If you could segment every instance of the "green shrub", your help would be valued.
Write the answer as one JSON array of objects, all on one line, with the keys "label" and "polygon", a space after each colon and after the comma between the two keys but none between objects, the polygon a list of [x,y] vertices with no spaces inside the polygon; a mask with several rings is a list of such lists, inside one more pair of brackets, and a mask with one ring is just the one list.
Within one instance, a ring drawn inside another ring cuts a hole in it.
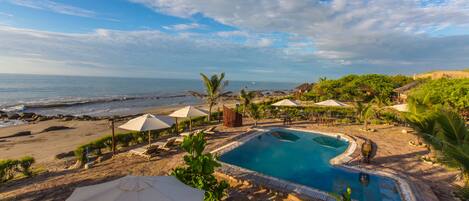
[{"label": "green shrub", "polygon": [[132,133],[124,133],[122,134],[117,134],[116,137],[118,144],[119,144],[123,147],[128,147],[133,138]]},{"label": "green shrub", "polygon": [[224,195],[225,189],[229,187],[228,183],[224,181],[218,182],[213,174],[216,167],[220,166],[211,153],[204,153],[206,142],[204,138],[204,133],[200,133],[196,135],[185,137],[181,146],[188,154],[184,156],[185,166],[175,168],[171,174],[187,185],[200,189],[205,190],[205,201],[220,201]]},{"label": "green shrub", "polygon": [[19,164],[20,170],[23,174],[23,175],[27,177],[31,177],[32,175],[32,171],[31,173],[30,168],[35,161],[35,159],[33,157],[29,156],[25,156],[19,160]]},{"label": "green shrub", "polygon": [[2,183],[12,179],[15,177],[16,173],[21,173],[25,176],[28,177],[32,176],[32,172],[30,171],[31,165],[35,162],[34,158],[29,156],[25,156],[19,160],[9,160],[11,159],[5,160],[0,160],[0,183]]},{"label": "green shrub", "polygon": [[4,182],[10,180],[14,177],[14,172],[18,162],[17,160],[3,160],[1,161],[0,162],[0,182]]}]

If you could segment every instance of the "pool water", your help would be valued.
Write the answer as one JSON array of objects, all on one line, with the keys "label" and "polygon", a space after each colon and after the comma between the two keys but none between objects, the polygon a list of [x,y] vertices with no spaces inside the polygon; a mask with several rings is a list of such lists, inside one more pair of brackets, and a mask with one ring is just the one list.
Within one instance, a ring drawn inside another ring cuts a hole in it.
[{"label": "pool water", "polygon": [[391,179],[377,175],[367,174],[331,165],[329,160],[344,152],[348,146],[348,142],[336,138],[308,132],[303,132],[284,129],[274,129],[251,139],[237,148],[225,153],[220,157],[220,161],[258,172],[270,176],[307,186],[327,192],[342,193],[349,185],[352,190],[352,198],[356,200],[365,201],[401,201],[400,196],[398,192],[396,183]]}]

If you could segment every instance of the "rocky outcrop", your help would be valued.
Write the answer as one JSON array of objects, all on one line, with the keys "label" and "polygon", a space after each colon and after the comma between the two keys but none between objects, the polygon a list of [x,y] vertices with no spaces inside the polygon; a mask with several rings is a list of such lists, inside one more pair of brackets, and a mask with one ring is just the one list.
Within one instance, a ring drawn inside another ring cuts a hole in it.
[{"label": "rocky outcrop", "polygon": [[0,139],[9,138],[15,137],[26,136],[32,135],[31,131],[22,131],[6,136],[0,137]]},{"label": "rocky outcrop", "polygon": [[51,126],[41,131],[40,133],[48,132],[53,131],[62,130],[73,129],[73,128],[65,126]]}]

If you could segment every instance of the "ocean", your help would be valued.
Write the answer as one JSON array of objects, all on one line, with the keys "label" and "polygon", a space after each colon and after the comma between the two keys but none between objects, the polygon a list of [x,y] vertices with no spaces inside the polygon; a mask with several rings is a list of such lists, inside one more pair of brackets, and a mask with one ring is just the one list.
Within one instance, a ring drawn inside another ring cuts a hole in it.
[{"label": "ocean", "polygon": [[[139,113],[149,108],[160,106],[166,106],[186,104],[198,104],[204,101],[189,95],[187,91],[193,91],[204,92],[202,80],[174,79],[148,78],[126,78],[104,77],[61,76],[41,75],[0,74],[0,109],[9,112],[32,112],[45,115],[55,115],[59,114],[70,115],[83,115],[98,116],[123,115]],[[240,81],[229,81],[229,85],[224,90],[236,93],[243,88],[250,90],[287,90],[292,89],[299,84],[297,83],[263,82]]]}]

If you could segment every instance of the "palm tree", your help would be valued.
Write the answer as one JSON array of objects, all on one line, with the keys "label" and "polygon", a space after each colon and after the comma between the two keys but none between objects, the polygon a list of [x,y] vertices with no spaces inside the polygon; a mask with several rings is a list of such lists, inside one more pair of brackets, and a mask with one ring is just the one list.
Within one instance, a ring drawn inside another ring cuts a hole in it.
[{"label": "palm tree", "polygon": [[248,113],[250,117],[254,120],[254,126],[258,126],[257,125],[258,120],[261,118],[261,110],[258,105],[254,104],[255,103],[251,103],[246,106],[247,108]]},{"label": "palm tree", "polygon": [[466,126],[463,118],[453,111],[446,110],[425,112],[426,113],[415,113],[412,110],[406,117],[407,122],[415,129],[417,134],[425,140],[425,142],[431,146],[430,155],[435,150],[443,154],[441,154],[443,162],[456,165],[460,168],[466,185],[469,184],[469,147],[467,143],[469,140],[469,132]]},{"label": "palm tree", "polygon": [[372,103],[367,103],[369,104],[364,105],[361,114],[362,121],[364,122],[364,130],[367,131],[368,131],[368,123],[370,118],[376,115],[376,111]]},{"label": "palm tree", "polygon": [[211,120],[211,114],[213,106],[217,104],[219,99],[223,96],[225,96],[232,92],[223,92],[224,87],[228,85],[228,81],[223,81],[225,74],[221,72],[220,76],[219,76],[215,74],[210,77],[210,78],[201,72],[200,74],[205,87],[206,93],[207,94],[197,93],[199,92],[189,91],[192,95],[197,97],[204,98],[209,106],[209,110],[208,119],[209,123]]},{"label": "palm tree", "polygon": [[253,91],[247,91],[243,89],[242,88],[239,94],[239,97],[242,102],[243,106],[243,115],[244,115],[246,111],[246,107],[251,103],[252,99],[254,99],[255,95],[255,92]]}]

